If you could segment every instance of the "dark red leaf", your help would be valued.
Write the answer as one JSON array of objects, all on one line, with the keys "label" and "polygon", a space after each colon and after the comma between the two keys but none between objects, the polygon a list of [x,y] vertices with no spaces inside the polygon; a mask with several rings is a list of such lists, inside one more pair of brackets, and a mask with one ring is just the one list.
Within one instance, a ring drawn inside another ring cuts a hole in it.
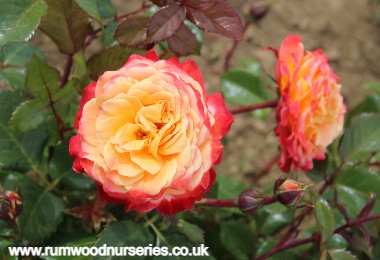
[{"label": "dark red leaf", "polygon": [[363,225],[358,225],[357,228],[359,229],[363,236],[368,246],[371,244],[371,237],[369,231],[366,229],[365,229]]},{"label": "dark red leaf", "polygon": [[148,26],[148,42],[157,42],[165,40],[175,34],[181,27],[184,21],[186,14],[184,7],[177,3],[172,5],[166,6],[160,9],[155,13],[153,15],[150,19]]},{"label": "dark red leaf", "polygon": [[147,35],[147,25],[150,17],[140,16],[132,16],[127,18],[123,22],[119,24],[115,32],[114,37],[121,45],[129,47],[135,47],[140,45],[144,43],[146,39]]},{"label": "dark red leaf", "polygon": [[201,29],[207,32],[216,33],[237,40],[243,40],[243,35],[244,27],[239,15],[235,9],[225,0],[188,0],[183,3],[186,7],[188,20],[190,20]]},{"label": "dark red leaf", "polygon": [[68,54],[72,54],[82,48],[86,37],[93,32],[91,25],[91,19],[74,0],[69,0],[61,1],[57,0],[46,0],[48,7],[48,14],[42,21],[39,28],[44,32],[55,42],[62,53]]},{"label": "dark red leaf", "polygon": [[188,27],[184,24],[183,24],[178,32],[174,35],[167,39],[167,41],[171,50],[175,53],[180,56],[186,56],[192,54],[197,54],[199,51],[198,47],[198,43],[196,39],[196,37]]},{"label": "dark red leaf", "polygon": [[376,200],[376,195],[373,193],[371,193],[371,198],[369,202],[365,205],[359,214],[357,218],[365,217],[369,215],[369,214],[373,208],[375,204]]}]

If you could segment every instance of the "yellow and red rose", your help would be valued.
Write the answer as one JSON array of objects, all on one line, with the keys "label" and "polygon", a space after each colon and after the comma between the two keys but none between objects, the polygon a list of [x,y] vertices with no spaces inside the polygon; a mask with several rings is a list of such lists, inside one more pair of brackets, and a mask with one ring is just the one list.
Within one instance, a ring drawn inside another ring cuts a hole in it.
[{"label": "yellow and red rose", "polygon": [[212,187],[215,177],[212,166],[220,162],[223,150],[221,139],[229,130],[233,118],[226,108],[223,98],[219,93],[207,97],[202,76],[194,61],[187,61],[181,64],[176,57],[166,60],[159,60],[155,53],[151,51],[144,56],[132,55],[120,70],[105,72],[98,80],[85,88],[80,107],[74,124],[79,133],[70,139],[70,152],[74,159],[73,169],[79,173],[84,172],[96,181],[100,195],[109,202],[124,204],[127,209],[146,212],[156,208],[160,212],[171,215],[177,212],[191,208],[195,201],[202,199],[205,193]]},{"label": "yellow and red rose", "polygon": [[343,128],[344,115],[346,110],[341,93],[341,85],[338,84],[339,80],[328,63],[328,58],[321,50],[309,51],[305,53],[301,38],[297,36],[288,36],[282,43],[280,50],[275,50],[278,60],[276,66],[276,80],[279,87],[280,99],[277,109],[277,114],[278,124],[275,131],[278,137],[282,153],[279,165],[283,171],[288,172],[293,168],[294,171],[300,169],[306,172],[313,167],[313,160],[323,160],[325,157],[326,148],[341,132]]}]

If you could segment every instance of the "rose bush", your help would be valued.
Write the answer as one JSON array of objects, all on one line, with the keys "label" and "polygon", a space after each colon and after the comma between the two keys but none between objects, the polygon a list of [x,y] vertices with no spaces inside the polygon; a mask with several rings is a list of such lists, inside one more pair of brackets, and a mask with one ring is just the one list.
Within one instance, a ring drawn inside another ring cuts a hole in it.
[{"label": "rose bush", "polygon": [[283,42],[279,51],[276,51],[278,59],[276,66],[276,80],[279,88],[280,96],[279,103],[276,110],[277,114],[278,124],[275,131],[278,137],[282,153],[279,165],[283,171],[288,172],[293,168],[296,172],[299,168],[305,172],[313,168],[313,160],[323,160],[325,157],[326,148],[342,131],[343,127],[344,115],[346,110],[341,93],[341,85],[338,84],[339,80],[328,63],[328,57],[324,55],[321,50],[312,51],[305,54],[303,45],[299,36],[288,36]]},{"label": "rose bush", "polygon": [[133,54],[124,66],[118,70],[105,72],[98,80],[85,88],[75,122],[75,127],[79,133],[70,139],[70,153],[74,160],[73,169],[79,173],[85,172],[97,183],[99,192],[108,202],[123,203],[127,209],[146,212],[156,208],[163,213],[171,215],[182,210],[190,209],[196,200],[200,200],[213,184],[215,176],[212,166],[220,162],[223,149],[221,139],[228,131],[234,119],[226,108],[221,94],[215,94],[207,97],[202,76],[194,61],[187,61],[181,64],[176,57],[166,60],[159,60],[154,51],[149,51],[145,57]]}]

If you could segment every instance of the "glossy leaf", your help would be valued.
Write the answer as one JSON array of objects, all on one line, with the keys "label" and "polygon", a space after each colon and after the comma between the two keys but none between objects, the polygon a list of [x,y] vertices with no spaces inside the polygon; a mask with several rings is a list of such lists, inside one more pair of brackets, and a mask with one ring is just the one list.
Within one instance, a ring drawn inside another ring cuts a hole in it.
[{"label": "glossy leaf", "polygon": [[187,13],[187,17],[196,25],[201,29],[207,32],[216,33],[232,39],[239,40],[243,40],[243,24],[236,10],[229,4],[227,0],[217,0],[213,1],[207,0],[190,0],[183,2],[186,6]]},{"label": "glossy leaf", "polygon": [[351,218],[351,219],[356,217],[365,205],[369,198],[369,195],[354,188],[341,184],[337,184],[337,186],[338,202],[346,209],[347,213]]},{"label": "glossy leaf", "polygon": [[329,250],[328,254],[329,254],[332,260],[353,260],[357,259],[351,252],[344,250],[339,249],[337,250]]},{"label": "glossy leaf", "polygon": [[175,53],[180,56],[186,56],[192,54],[196,54],[200,52],[201,51],[197,48],[199,47],[198,42],[195,35],[192,32],[184,23],[181,27],[174,35],[167,39],[167,41],[171,50]]},{"label": "glossy leaf", "polygon": [[18,186],[23,197],[23,209],[18,219],[18,223],[20,227],[20,234],[25,239],[36,242],[40,242],[50,236],[55,231],[63,216],[64,206],[62,199],[57,197],[50,192],[47,188],[43,188],[34,183],[33,181],[24,175],[17,173],[9,173],[4,182],[4,187],[8,189],[13,189]]},{"label": "glossy leaf", "polygon": [[380,111],[380,96],[378,95],[371,95],[369,96],[368,96],[360,103],[354,108],[353,109],[348,111],[345,121],[345,126],[350,126],[351,124],[352,119],[361,114],[366,113],[379,113]]},{"label": "glossy leaf", "polygon": [[8,122],[14,109],[21,103],[22,99],[15,93],[10,91],[0,90],[0,104],[2,104],[2,111],[0,114],[0,141],[1,145],[0,154],[0,164],[2,169],[5,170],[9,169],[14,170],[26,171],[30,169],[36,169],[38,161],[41,159],[44,146],[47,138],[46,131],[39,129],[23,134],[9,129],[8,126]]},{"label": "glossy leaf", "polygon": [[102,37],[102,43],[105,48],[107,48],[116,43],[116,42],[113,37],[115,33],[118,24],[116,21],[112,21],[108,23],[106,28],[103,30]]},{"label": "glossy leaf", "polygon": [[271,235],[273,234],[280,229],[290,224],[294,216],[294,212],[290,210],[287,211],[282,213],[273,213],[269,214],[265,212],[266,213],[260,213],[260,214],[265,216],[264,221],[260,223],[259,228],[260,228],[260,232],[265,235]]},{"label": "glossy leaf", "polygon": [[177,225],[178,230],[186,236],[190,241],[194,243],[199,244],[205,243],[204,238],[204,232],[201,228],[196,225],[189,223],[181,219]]},{"label": "glossy leaf", "polygon": [[20,91],[24,91],[26,90],[24,85],[26,73],[26,68],[10,67],[8,68],[0,69],[0,79],[4,80],[5,82],[14,88]]},{"label": "glossy leaf", "polygon": [[357,190],[366,193],[369,197],[369,192],[374,192],[378,198],[380,195],[380,191],[378,187],[380,187],[380,177],[378,174],[363,168],[348,168],[350,169],[343,170],[338,176],[336,180],[338,184],[344,185]]},{"label": "glossy leaf", "polygon": [[60,80],[60,75],[57,69],[51,67],[39,58],[37,56],[33,56],[28,66],[28,73],[26,79],[26,86],[32,95],[37,98],[41,98],[48,99],[58,88],[58,84]]},{"label": "glossy leaf", "polygon": [[351,127],[345,131],[339,150],[341,157],[346,161],[354,162],[364,158],[369,157],[370,153],[376,151],[380,151],[380,114],[365,114],[360,116],[359,116],[353,120]]},{"label": "glossy leaf", "polygon": [[333,249],[343,249],[347,248],[348,244],[346,240],[339,234],[334,234],[327,242],[328,248]]},{"label": "glossy leaf", "polygon": [[148,26],[147,32],[148,42],[157,42],[165,40],[175,34],[181,27],[184,21],[186,14],[185,8],[181,4],[175,3],[177,4],[172,4],[164,7],[160,9],[156,12],[153,15],[150,19]]},{"label": "glossy leaf", "polygon": [[221,81],[221,91],[228,102],[244,105],[259,103],[265,101],[270,100],[270,94],[268,90],[259,77],[245,70],[238,69],[234,69],[229,71],[222,76]]},{"label": "glossy leaf", "polygon": [[233,257],[233,259],[249,259],[247,256],[251,251],[253,247],[253,235],[250,231],[246,224],[241,221],[236,220],[227,222],[221,224],[221,240],[223,245],[227,250]]},{"label": "glossy leaf", "polygon": [[64,186],[73,190],[86,190],[94,187],[94,181],[85,175],[79,174],[72,170],[73,161],[72,157],[68,153],[69,148],[68,147],[68,141],[64,141],[59,145],[55,147],[53,155],[49,164],[49,175],[56,183],[60,183],[64,185]]},{"label": "glossy leaf", "polygon": [[116,9],[114,5],[113,5],[111,0],[97,0],[98,9],[100,14],[102,18],[112,18],[116,13]]},{"label": "glossy leaf", "polygon": [[86,36],[92,33],[92,29],[89,17],[74,0],[68,0],[64,1],[58,0],[45,0],[49,8],[47,17],[42,20],[40,27],[57,45],[61,52],[67,54],[72,54],[74,53],[83,47]]},{"label": "glossy leaf", "polygon": [[322,198],[318,198],[315,204],[314,213],[318,228],[321,234],[321,240],[322,242],[326,242],[332,235],[335,228],[335,223],[334,216],[330,207],[326,200]]},{"label": "glossy leaf", "polygon": [[39,58],[43,58],[44,56],[43,52],[30,42],[26,42],[22,43],[10,43],[3,46],[0,50],[0,61],[3,65],[7,66],[12,65],[23,65],[28,64],[33,55],[35,55],[39,57]]},{"label": "glossy leaf", "polygon": [[[135,223],[130,220],[125,221],[117,221],[111,222],[106,226],[101,234],[100,233],[99,239],[96,244],[97,247],[101,247],[105,244],[108,246],[115,246],[119,247],[126,246],[146,246],[150,244],[154,244],[154,237],[147,227],[140,223]],[[112,256],[106,259],[115,259],[117,258]],[[144,259],[144,256],[142,256],[137,259]],[[94,259],[102,259],[101,257],[97,257]]]},{"label": "glossy leaf", "polygon": [[133,49],[123,48],[119,46],[115,46],[104,51],[99,54],[95,55],[89,59],[87,63],[89,72],[91,77],[95,80],[106,71],[114,70],[118,69],[123,65],[124,65],[130,55],[134,53],[142,54],[142,52]]},{"label": "glossy leaf", "polygon": [[96,19],[97,22],[102,25],[103,23],[101,15],[99,11],[98,6],[97,0],[75,0],[76,2],[87,14]]},{"label": "glossy leaf", "polygon": [[141,45],[146,41],[147,35],[147,28],[149,17],[143,16],[132,16],[123,20],[117,27],[114,37],[121,45],[129,47],[135,47]]},{"label": "glossy leaf", "polygon": [[1,19],[0,28],[0,46],[1,46],[9,42],[20,42],[29,40],[33,34],[38,25],[40,21],[41,17],[45,15],[47,10],[47,6],[43,0],[20,0],[16,1],[0,0],[0,15]]},{"label": "glossy leaf", "polygon": [[36,128],[39,126],[49,117],[50,113],[48,105],[45,100],[30,100],[23,103],[19,106],[17,108],[12,114],[12,116],[9,122],[9,126],[13,128],[18,128],[21,132],[25,132]]},{"label": "glossy leaf", "polygon": [[219,175],[217,179],[218,186],[217,197],[221,199],[229,199],[238,197],[241,192],[248,187],[246,184],[240,180],[236,179],[232,179],[229,177],[225,175]]}]

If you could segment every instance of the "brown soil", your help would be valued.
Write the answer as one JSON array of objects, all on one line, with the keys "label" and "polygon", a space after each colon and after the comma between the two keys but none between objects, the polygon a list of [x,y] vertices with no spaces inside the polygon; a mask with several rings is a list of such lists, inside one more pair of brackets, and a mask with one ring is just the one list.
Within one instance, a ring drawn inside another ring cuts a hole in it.
[{"label": "brown soil", "polygon": [[[375,0],[321,0],[317,1],[309,0],[295,0],[277,1],[273,0],[270,12],[259,24],[250,25],[245,36],[245,41],[240,43],[232,59],[232,66],[239,66],[241,58],[250,57],[259,61],[267,73],[273,74],[275,59],[271,52],[261,50],[262,47],[269,46],[278,47],[283,39],[290,34],[301,35],[306,49],[312,50],[321,48],[330,58],[330,62],[336,73],[340,77],[346,104],[351,107],[358,103],[367,92],[362,88],[363,84],[380,80],[380,51],[378,51],[380,39],[380,28],[376,24],[380,11],[380,3]],[[255,182],[252,174],[256,175],[277,152],[278,143],[273,131],[275,124],[274,115],[270,115],[265,122],[256,120],[248,115],[237,115],[229,136],[229,144],[225,150],[223,163],[217,169],[218,173],[243,178],[255,187],[269,182],[278,177],[280,172],[275,168],[259,182]],[[231,41],[222,37],[206,35],[201,57],[195,57],[203,70],[205,79],[210,90],[218,90],[219,78],[216,72],[222,71],[223,59],[227,49],[231,46]],[[242,16],[247,14],[252,1],[235,0],[230,2],[241,12]]]}]

